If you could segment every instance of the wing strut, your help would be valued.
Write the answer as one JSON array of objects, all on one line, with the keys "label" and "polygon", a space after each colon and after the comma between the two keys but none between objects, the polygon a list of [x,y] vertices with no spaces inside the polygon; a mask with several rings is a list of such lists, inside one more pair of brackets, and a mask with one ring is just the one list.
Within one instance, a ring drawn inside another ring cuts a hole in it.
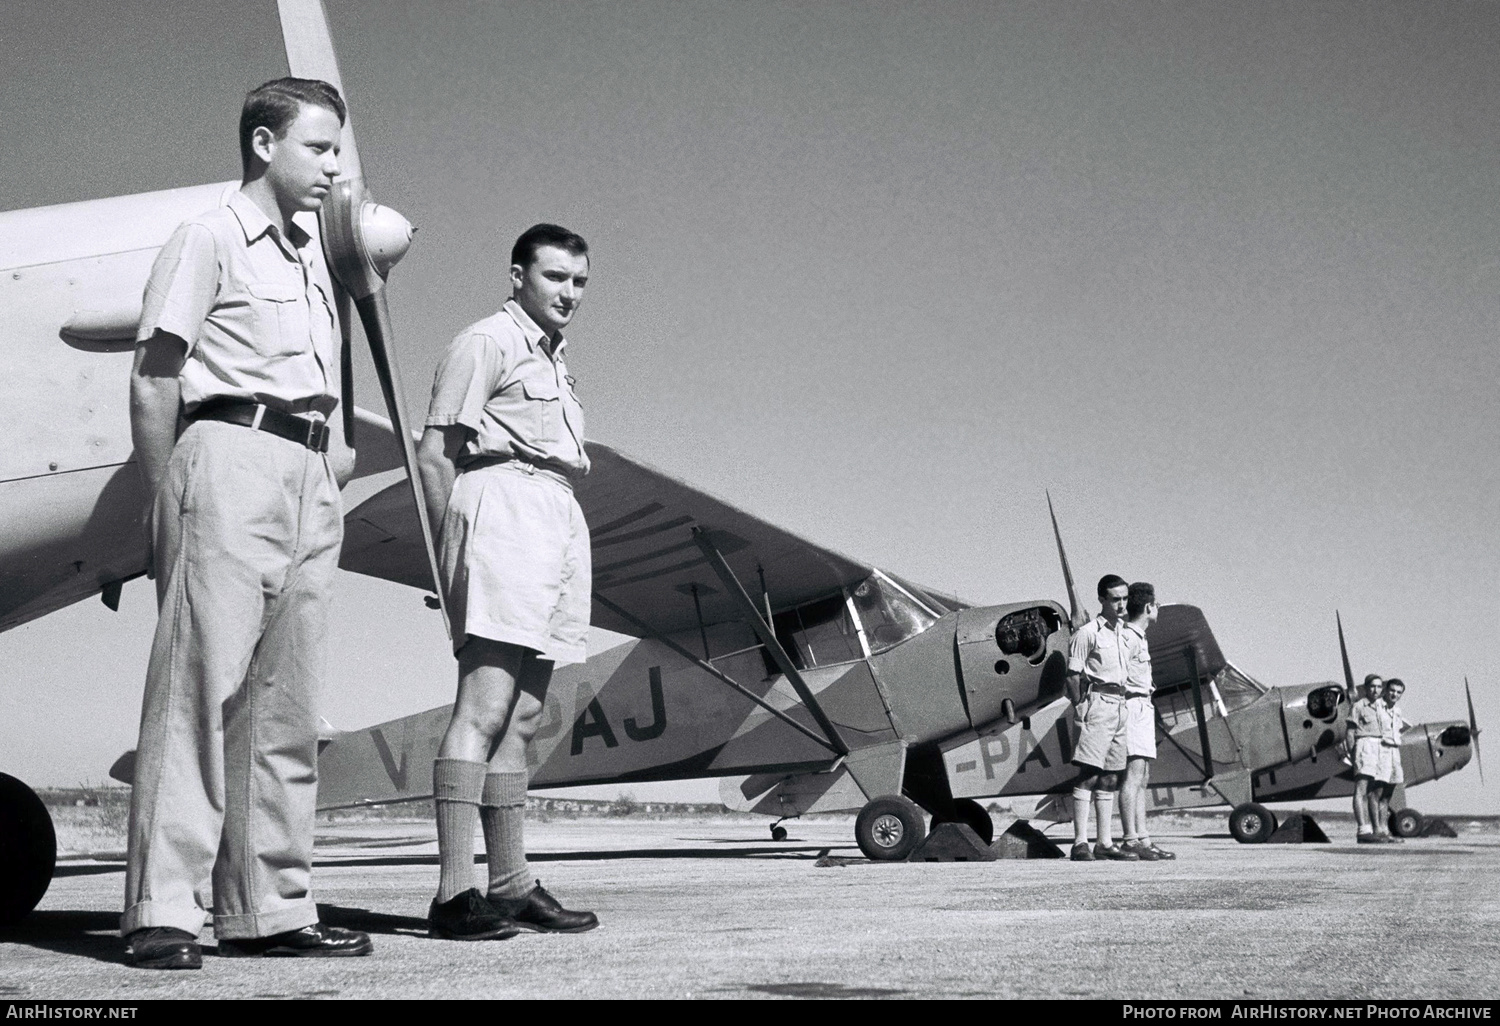
[{"label": "wing strut", "polygon": [[686,660],[697,666],[822,747],[839,756],[845,754],[832,746],[829,742],[749,690],[705,660],[696,656],[671,639],[661,634],[644,621],[636,617],[621,607],[595,592],[593,600],[642,630],[643,635],[661,643]]},{"label": "wing strut", "polygon": [[849,749],[836,728],[826,715],[777,638],[773,628],[763,617],[703,528],[694,525],[692,532],[693,538],[724,585],[728,593],[740,607],[747,621],[758,636],[823,732],[833,748],[840,755],[848,754]]},{"label": "wing strut", "polygon": [[1197,645],[1189,645],[1186,649],[1190,671],[1192,675],[1192,692],[1194,701],[1204,767],[1205,779],[1212,779],[1214,775],[1213,763],[1202,695],[1201,677],[1199,667],[1199,651]]}]

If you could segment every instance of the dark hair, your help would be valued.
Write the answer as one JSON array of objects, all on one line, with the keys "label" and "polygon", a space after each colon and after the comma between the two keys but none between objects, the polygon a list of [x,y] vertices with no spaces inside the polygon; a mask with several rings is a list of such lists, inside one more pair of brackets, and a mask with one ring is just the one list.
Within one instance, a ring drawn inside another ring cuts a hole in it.
[{"label": "dark hair", "polygon": [[1098,583],[1096,593],[1098,598],[1102,601],[1108,597],[1108,592],[1116,587],[1127,586],[1127,582],[1118,575],[1108,574],[1101,578]]},{"label": "dark hair", "polygon": [[262,127],[269,129],[277,139],[283,138],[288,128],[298,115],[303,104],[320,106],[336,114],[342,126],[347,118],[346,105],[336,89],[328,83],[320,80],[285,77],[267,82],[247,94],[240,118],[239,135],[243,169],[248,171],[253,153],[251,142],[255,129]]},{"label": "dark hair", "polygon": [[1136,582],[1129,585],[1127,605],[1127,617],[1134,618],[1141,615],[1152,604],[1156,601],[1154,586],[1146,582]]},{"label": "dark hair", "polygon": [[1384,685],[1385,687],[1398,686],[1404,691],[1406,690],[1406,686],[1400,678],[1393,677],[1385,680]]},{"label": "dark hair", "polygon": [[529,228],[518,237],[511,251],[511,265],[526,268],[535,259],[537,250],[543,246],[556,246],[576,256],[587,256],[589,251],[587,242],[574,232],[555,224],[539,223]]},{"label": "dark hair", "polygon": [[1378,681],[1384,682],[1384,678],[1380,674],[1372,673],[1367,675],[1363,682],[1363,686],[1367,687]]}]

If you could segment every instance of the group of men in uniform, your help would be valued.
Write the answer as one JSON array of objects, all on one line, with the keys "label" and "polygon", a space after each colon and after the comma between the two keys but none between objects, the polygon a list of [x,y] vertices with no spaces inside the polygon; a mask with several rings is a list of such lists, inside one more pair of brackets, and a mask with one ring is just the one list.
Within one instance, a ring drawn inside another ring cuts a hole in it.
[{"label": "group of men in uniform", "polygon": [[1404,782],[1401,754],[1401,733],[1412,725],[1406,721],[1398,703],[1405,691],[1405,683],[1398,678],[1382,679],[1378,674],[1369,674],[1363,682],[1363,696],[1353,702],[1347,717],[1346,757],[1353,766],[1356,786],[1353,801],[1358,843],[1386,843],[1401,842],[1389,831],[1390,803],[1396,788]]},{"label": "group of men in uniform", "polygon": [[[1078,736],[1072,761],[1081,770],[1072,791],[1074,836],[1072,861],[1161,861],[1177,856],[1153,843],[1146,825],[1146,790],[1151,762],[1156,756],[1152,669],[1146,632],[1159,613],[1154,587],[1146,582],[1129,583],[1113,573],[1099,580],[1096,592],[1102,607],[1099,615],[1077,630],[1071,639],[1066,687],[1075,707]],[[1118,792],[1124,837],[1120,843],[1113,841],[1112,809]],[[1097,842],[1090,847],[1088,826],[1091,805],[1096,816]]]},{"label": "group of men in uniform", "polygon": [[[160,252],[147,283],[131,381],[131,433],[147,499],[143,525],[160,608],[144,698],[131,808],[123,935],[133,965],[164,969],[201,968],[200,931],[210,908],[220,956],[340,957],[371,954],[368,935],[320,923],[310,882],[317,781],[317,695],[326,667],[327,616],[343,528],[339,489],[353,474],[354,455],[343,437],[336,300],[322,252],[293,216],[318,211],[336,179],[345,105],[333,85],[283,77],[249,93],[239,123],[243,181],[225,205],[181,224]],[[565,365],[563,329],[577,312],[590,267],[587,243],[562,227],[541,223],[517,239],[509,272],[512,296],[499,313],[459,333],[440,365],[417,459],[432,522],[440,526],[441,571],[459,667],[458,699],[434,766],[442,880],[428,919],[433,936],[471,940],[508,938],[520,931],[579,932],[598,925],[594,913],[565,910],[528,872],[523,838],[527,746],[536,730],[554,664],[584,661],[591,588],[589,536],[569,483],[588,471],[582,412]],[[482,824],[489,860],[487,887],[472,887],[475,827]]]}]

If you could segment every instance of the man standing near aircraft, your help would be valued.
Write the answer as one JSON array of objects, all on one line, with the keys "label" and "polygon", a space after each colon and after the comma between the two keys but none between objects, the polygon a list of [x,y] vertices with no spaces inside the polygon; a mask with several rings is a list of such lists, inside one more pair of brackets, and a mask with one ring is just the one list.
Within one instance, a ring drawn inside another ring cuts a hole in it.
[{"label": "man standing near aircraft", "polygon": [[[1128,600],[1128,584],[1123,578],[1112,574],[1101,578],[1096,587],[1102,613],[1075,632],[1071,641],[1066,686],[1069,697],[1075,702],[1078,737],[1072,761],[1082,771],[1073,788],[1074,843],[1070,854],[1073,861],[1113,860],[1134,861],[1140,857],[1112,842],[1112,813],[1114,794],[1119,786],[1119,771],[1126,769],[1125,740],[1125,682],[1127,678],[1124,643],[1120,635]],[[1098,842],[1091,852],[1088,841],[1088,819],[1091,800],[1095,808]]]},{"label": "man standing near aircraft", "polygon": [[1379,772],[1382,727],[1379,709],[1383,680],[1378,674],[1368,674],[1363,683],[1364,696],[1352,703],[1348,716],[1345,742],[1351,758],[1355,780],[1353,807],[1356,820],[1358,843],[1383,843],[1386,834],[1372,825],[1378,821],[1378,800],[1376,780]]},{"label": "man standing near aircraft", "polygon": [[319,248],[292,216],[318,210],[332,187],[345,108],[335,88],[321,81],[287,78],[267,83],[247,95],[239,125],[244,181],[225,206],[186,221],[162,248],[148,281],[131,380],[132,436],[146,495],[159,614],[146,685],[132,796],[123,930],[136,966],[169,969],[201,967],[198,934],[206,914],[198,898],[212,889],[215,932],[221,956],[353,956],[373,950],[366,934],[320,925],[310,886],[317,775],[316,695],[325,669],[326,615],[343,532],[338,480],[352,472],[352,456],[341,435],[332,290]]},{"label": "man standing near aircraft", "polygon": [[1146,817],[1146,793],[1151,763],[1156,757],[1156,731],[1151,660],[1146,634],[1159,612],[1153,585],[1138,581],[1129,586],[1125,621],[1120,635],[1126,651],[1125,739],[1127,763],[1121,794],[1121,814],[1124,833],[1123,850],[1135,853],[1141,861],[1172,860],[1176,855],[1155,845],[1150,838]]},{"label": "man standing near aircraft", "polygon": [[1394,842],[1403,840],[1392,836],[1389,830],[1390,804],[1396,788],[1404,782],[1404,772],[1401,760],[1401,736],[1404,729],[1412,726],[1405,718],[1398,704],[1405,690],[1405,685],[1398,677],[1384,681],[1381,700],[1376,706],[1380,730],[1380,744],[1374,781],[1371,787],[1372,792],[1371,815],[1376,829],[1387,842]]},{"label": "man standing near aircraft", "polygon": [[[566,910],[529,875],[523,832],[528,776],[527,749],[539,723],[554,665],[585,661],[591,597],[590,536],[570,483],[588,472],[582,412],[564,361],[564,329],[576,314],[589,273],[588,246],[581,237],[557,225],[535,224],[513,246],[509,273],[513,296],[498,313],[465,329],[449,345],[436,374],[418,461],[432,522],[440,525],[440,561],[459,672],[457,701],[433,768],[441,878],[428,918],[432,935],[465,940],[500,939],[522,930],[581,933],[598,925],[594,913]],[[486,894],[472,888],[475,820],[482,823],[490,868]]]}]

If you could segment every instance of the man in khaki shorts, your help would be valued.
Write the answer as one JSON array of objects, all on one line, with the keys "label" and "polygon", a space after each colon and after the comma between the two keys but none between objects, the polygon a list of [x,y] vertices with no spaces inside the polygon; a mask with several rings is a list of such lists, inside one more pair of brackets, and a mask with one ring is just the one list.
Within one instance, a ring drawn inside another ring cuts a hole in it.
[{"label": "man in khaki shorts", "polygon": [[[578,933],[598,925],[593,913],[566,910],[529,875],[523,832],[528,777],[526,751],[539,723],[554,665],[585,661],[591,597],[591,538],[569,482],[588,473],[583,417],[564,359],[564,329],[578,309],[589,272],[588,246],[581,237],[557,225],[537,224],[522,234],[513,247],[509,274],[513,295],[498,313],[465,329],[451,343],[438,367],[418,460],[431,520],[440,527],[440,566],[459,671],[457,700],[433,769],[440,858],[440,883],[428,917],[431,935],[462,940],[503,939],[520,930]],[[482,822],[489,868],[485,893],[472,886],[475,821]]]},{"label": "man in khaki shorts", "polygon": [[[1120,636],[1129,588],[1124,579],[1111,574],[1098,581],[1097,594],[1102,606],[1101,614],[1080,628],[1071,638],[1066,691],[1076,705],[1076,722],[1079,735],[1071,761],[1081,770],[1073,788],[1074,843],[1070,854],[1073,861],[1115,860],[1135,861],[1140,858],[1112,841],[1112,811],[1115,791],[1119,789],[1119,772],[1126,768],[1125,739],[1125,682],[1127,675],[1124,645]],[[1096,813],[1098,844],[1091,850],[1088,843],[1088,815],[1091,802]]]},{"label": "man in khaki shorts", "polygon": [[1374,789],[1379,770],[1382,726],[1379,708],[1384,681],[1378,674],[1368,674],[1363,683],[1364,696],[1353,702],[1346,720],[1346,749],[1353,767],[1355,786],[1353,801],[1358,843],[1383,843],[1386,838],[1385,833],[1374,826],[1378,819],[1378,799]]},{"label": "man in khaki shorts", "polygon": [[1125,622],[1121,632],[1126,654],[1125,739],[1127,763],[1120,801],[1124,839],[1121,849],[1135,853],[1141,861],[1173,860],[1177,856],[1153,844],[1146,823],[1146,793],[1151,763],[1156,757],[1156,730],[1151,659],[1146,634],[1159,612],[1153,585],[1138,581],[1129,586]]},{"label": "man in khaki shorts", "polygon": [[1388,842],[1400,842],[1404,840],[1390,834],[1390,806],[1396,787],[1404,783],[1404,772],[1401,760],[1401,736],[1404,729],[1412,726],[1405,718],[1398,704],[1405,691],[1405,683],[1398,678],[1390,678],[1383,683],[1381,700],[1375,705],[1380,727],[1380,740],[1374,780],[1371,786],[1372,803],[1371,814],[1376,829]]}]

